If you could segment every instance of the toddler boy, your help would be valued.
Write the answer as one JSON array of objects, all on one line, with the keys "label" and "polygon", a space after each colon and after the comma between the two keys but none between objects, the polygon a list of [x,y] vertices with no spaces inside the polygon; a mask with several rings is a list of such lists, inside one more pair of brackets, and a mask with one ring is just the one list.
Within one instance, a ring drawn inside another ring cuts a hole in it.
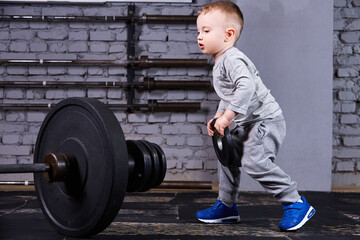
[{"label": "toddler boy", "polygon": [[[217,118],[214,127],[223,136],[224,130],[234,121],[236,125],[233,138],[239,137],[233,142],[241,142],[242,154],[241,161],[242,167],[250,176],[256,180],[283,205],[284,215],[279,225],[280,231],[290,231],[299,229],[314,215],[315,211],[304,198],[299,195],[296,184],[274,161],[285,136],[286,130],[286,124],[280,107],[262,81],[257,70],[248,57],[234,46],[240,36],[244,22],[242,12],[236,4],[228,1],[218,1],[206,5],[199,11],[197,20],[198,38],[198,45],[203,53],[213,55],[215,62],[213,69],[213,86],[221,100],[214,118]],[[220,163],[218,168],[219,178],[219,192],[217,201],[213,207],[197,212],[196,216],[200,221],[208,223],[224,223],[239,222],[240,218],[236,204],[239,195],[240,175],[240,168],[236,166],[224,167]],[[214,131],[211,126],[212,118],[207,125],[208,134],[213,137]]]}]

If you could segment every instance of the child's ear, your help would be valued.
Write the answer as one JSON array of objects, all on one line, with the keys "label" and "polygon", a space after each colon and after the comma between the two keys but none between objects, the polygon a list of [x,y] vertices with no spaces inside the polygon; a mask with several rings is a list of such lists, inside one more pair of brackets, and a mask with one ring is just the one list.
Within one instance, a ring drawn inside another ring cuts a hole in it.
[{"label": "child's ear", "polygon": [[235,35],[235,29],[233,28],[227,28],[225,32],[225,42],[227,42],[231,40]]}]

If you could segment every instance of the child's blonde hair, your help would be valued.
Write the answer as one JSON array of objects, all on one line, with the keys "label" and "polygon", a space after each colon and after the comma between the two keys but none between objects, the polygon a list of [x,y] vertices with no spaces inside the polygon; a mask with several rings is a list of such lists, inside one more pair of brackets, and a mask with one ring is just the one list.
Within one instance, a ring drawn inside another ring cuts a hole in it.
[{"label": "child's blonde hair", "polygon": [[214,10],[218,10],[225,14],[229,19],[230,21],[226,23],[228,24],[232,24],[236,31],[236,41],[238,40],[242,31],[244,23],[244,20],[243,15],[240,9],[235,3],[228,1],[217,1],[208,4],[202,7],[198,12],[198,16],[202,14],[205,14],[209,12]]}]

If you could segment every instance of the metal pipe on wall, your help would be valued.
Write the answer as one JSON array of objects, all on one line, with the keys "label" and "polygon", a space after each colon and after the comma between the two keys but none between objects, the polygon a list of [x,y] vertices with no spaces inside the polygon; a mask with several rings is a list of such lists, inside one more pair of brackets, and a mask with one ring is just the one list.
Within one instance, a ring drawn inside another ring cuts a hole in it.
[{"label": "metal pipe on wall", "polygon": [[210,89],[211,87],[211,82],[209,81],[168,81],[164,80],[160,81],[155,81],[154,78],[145,77],[143,81],[143,88],[146,90],[162,89],[167,90],[176,89],[174,90],[180,89],[201,90],[206,89]]},{"label": "metal pipe on wall", "polygon": [[151,90],[160,89],[164,90],[183,89],[198,90],[207,89],[211,88],[211,83],[208,81],[173,81],[167,80],[155,81],[154,78],[149,77],[145,77],[142,82],[130,82],[132,83],[124,82],[118,82],[114,81],[110,82],[96,82],[88,81],[90,82],[58,81],[44,81],[40,82],[32,81],[0,81],[0,87],[21,87],[30,88],[28,87],[37,88],[48,88],[61,86],[68,87],[82,87],[89,88],[93,87],[104,88],[112,88],[117,87],[122,88],[126,88],[130,86],[140,90]]},{"label": "metal pipe on wall", "polygon": [[[128,86],[128,83],[124,82],[95,82],[91,81],[87,82],[65,81],[37,81],[39,82],[33,81],[0,81],[0,87],[18,87],[31,88],[49,88],[62,86],[67,87],[84,87],[88,88],[95,87],[104,88],[117,87],[124,88]],[[136,88],[143,85],[143,83],[141,82],[134,82],[133,84],[135,88]]]},{"label": "metal pipe on wall", "polygon": [[161,67],[203,67],[208,65],[208,63],[207,59],[150,59],[146,56],[141,56],[138,65],[140,68]]},{"label": "metal pipe on wall", "polygon": [[[167,112],[172,111],[170,112],[186,111],[188,112],[201,110],[201,102],[178,102],[174,103],[170,102],[157,102],[157,100],[149,100],[147,104],[106,104],[108,108],[113,110],[120,109],[126,109],[130,108],[136,110],[141,110],[149,112]],[[38,103],[0,103],[0,108],[3,110],[45,110],[54,107],[57,103],[50,103],[46,104]]]},{"label": "metal pipe on wall", "polygon": [[158,67],[201,67],[208,66],[208,62],[207,59],[150,59],[146,56],[141,56],[139,60],[79,60],[41,59],[0,59],[0,65],[112,65],[121,66],[125,67],[129,65],[135,65],[135,67],[145,68]]},{"label": "metal pipe on wall", "polygon": [[142,2],[169,3],[192,3],[192,0],[85,0],[87,1],[81,0],[1,0],[1,2],[12,3],[38,3],[57,4],[61,3],[72,4],[96,4],[113,3],[111,2],[120,3],[127,3]]},{"label": "metal pipe on wall", "polygon": [[34,181],[0,181],[0,185],[23,185],[27,186],[28,185],[34,185]]},{"label": "metal pipe on wall", "polygon": [[143,14],[143,16],[136,16],[132,17],[124,16],[41,16],[19,15],[4,15],[0,16],[0,21],[33,21],[56,22],[71,22],[75,21],[80,22],[117,22],[134,21],[138,23],[154,23],[158,24],[163,23],[161,24],[168,23],[196,23],[197,16],[188,15],[190,16],[182,15],[151,15]]}]

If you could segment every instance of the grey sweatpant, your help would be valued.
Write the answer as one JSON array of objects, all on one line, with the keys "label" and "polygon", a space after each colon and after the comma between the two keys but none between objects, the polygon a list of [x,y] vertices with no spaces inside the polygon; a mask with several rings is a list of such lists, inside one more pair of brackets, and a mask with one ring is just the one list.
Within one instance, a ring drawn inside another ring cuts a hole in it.
[{"label": "grey sweatpant", "polygon": [[[271,194],[282,203],[293,203],[299,200],[300,196],[297,191],[297,184],[278,166],[274,162],[277,154],[286,134],[286,123],[282,114],[274,118],[256,122],[246,126],[239,126],[232,130],[233,141],[239,155],[242,154],[241,160],[242,168],[247,174],[259,182],[267,192]],[[241,172],[239,167],[224,167],[219,162],[218,166],[219,182],[219,191],[218,200],[219,200],[230,206],[237,202],[238,197],[240,190],[240,176]]]}]

